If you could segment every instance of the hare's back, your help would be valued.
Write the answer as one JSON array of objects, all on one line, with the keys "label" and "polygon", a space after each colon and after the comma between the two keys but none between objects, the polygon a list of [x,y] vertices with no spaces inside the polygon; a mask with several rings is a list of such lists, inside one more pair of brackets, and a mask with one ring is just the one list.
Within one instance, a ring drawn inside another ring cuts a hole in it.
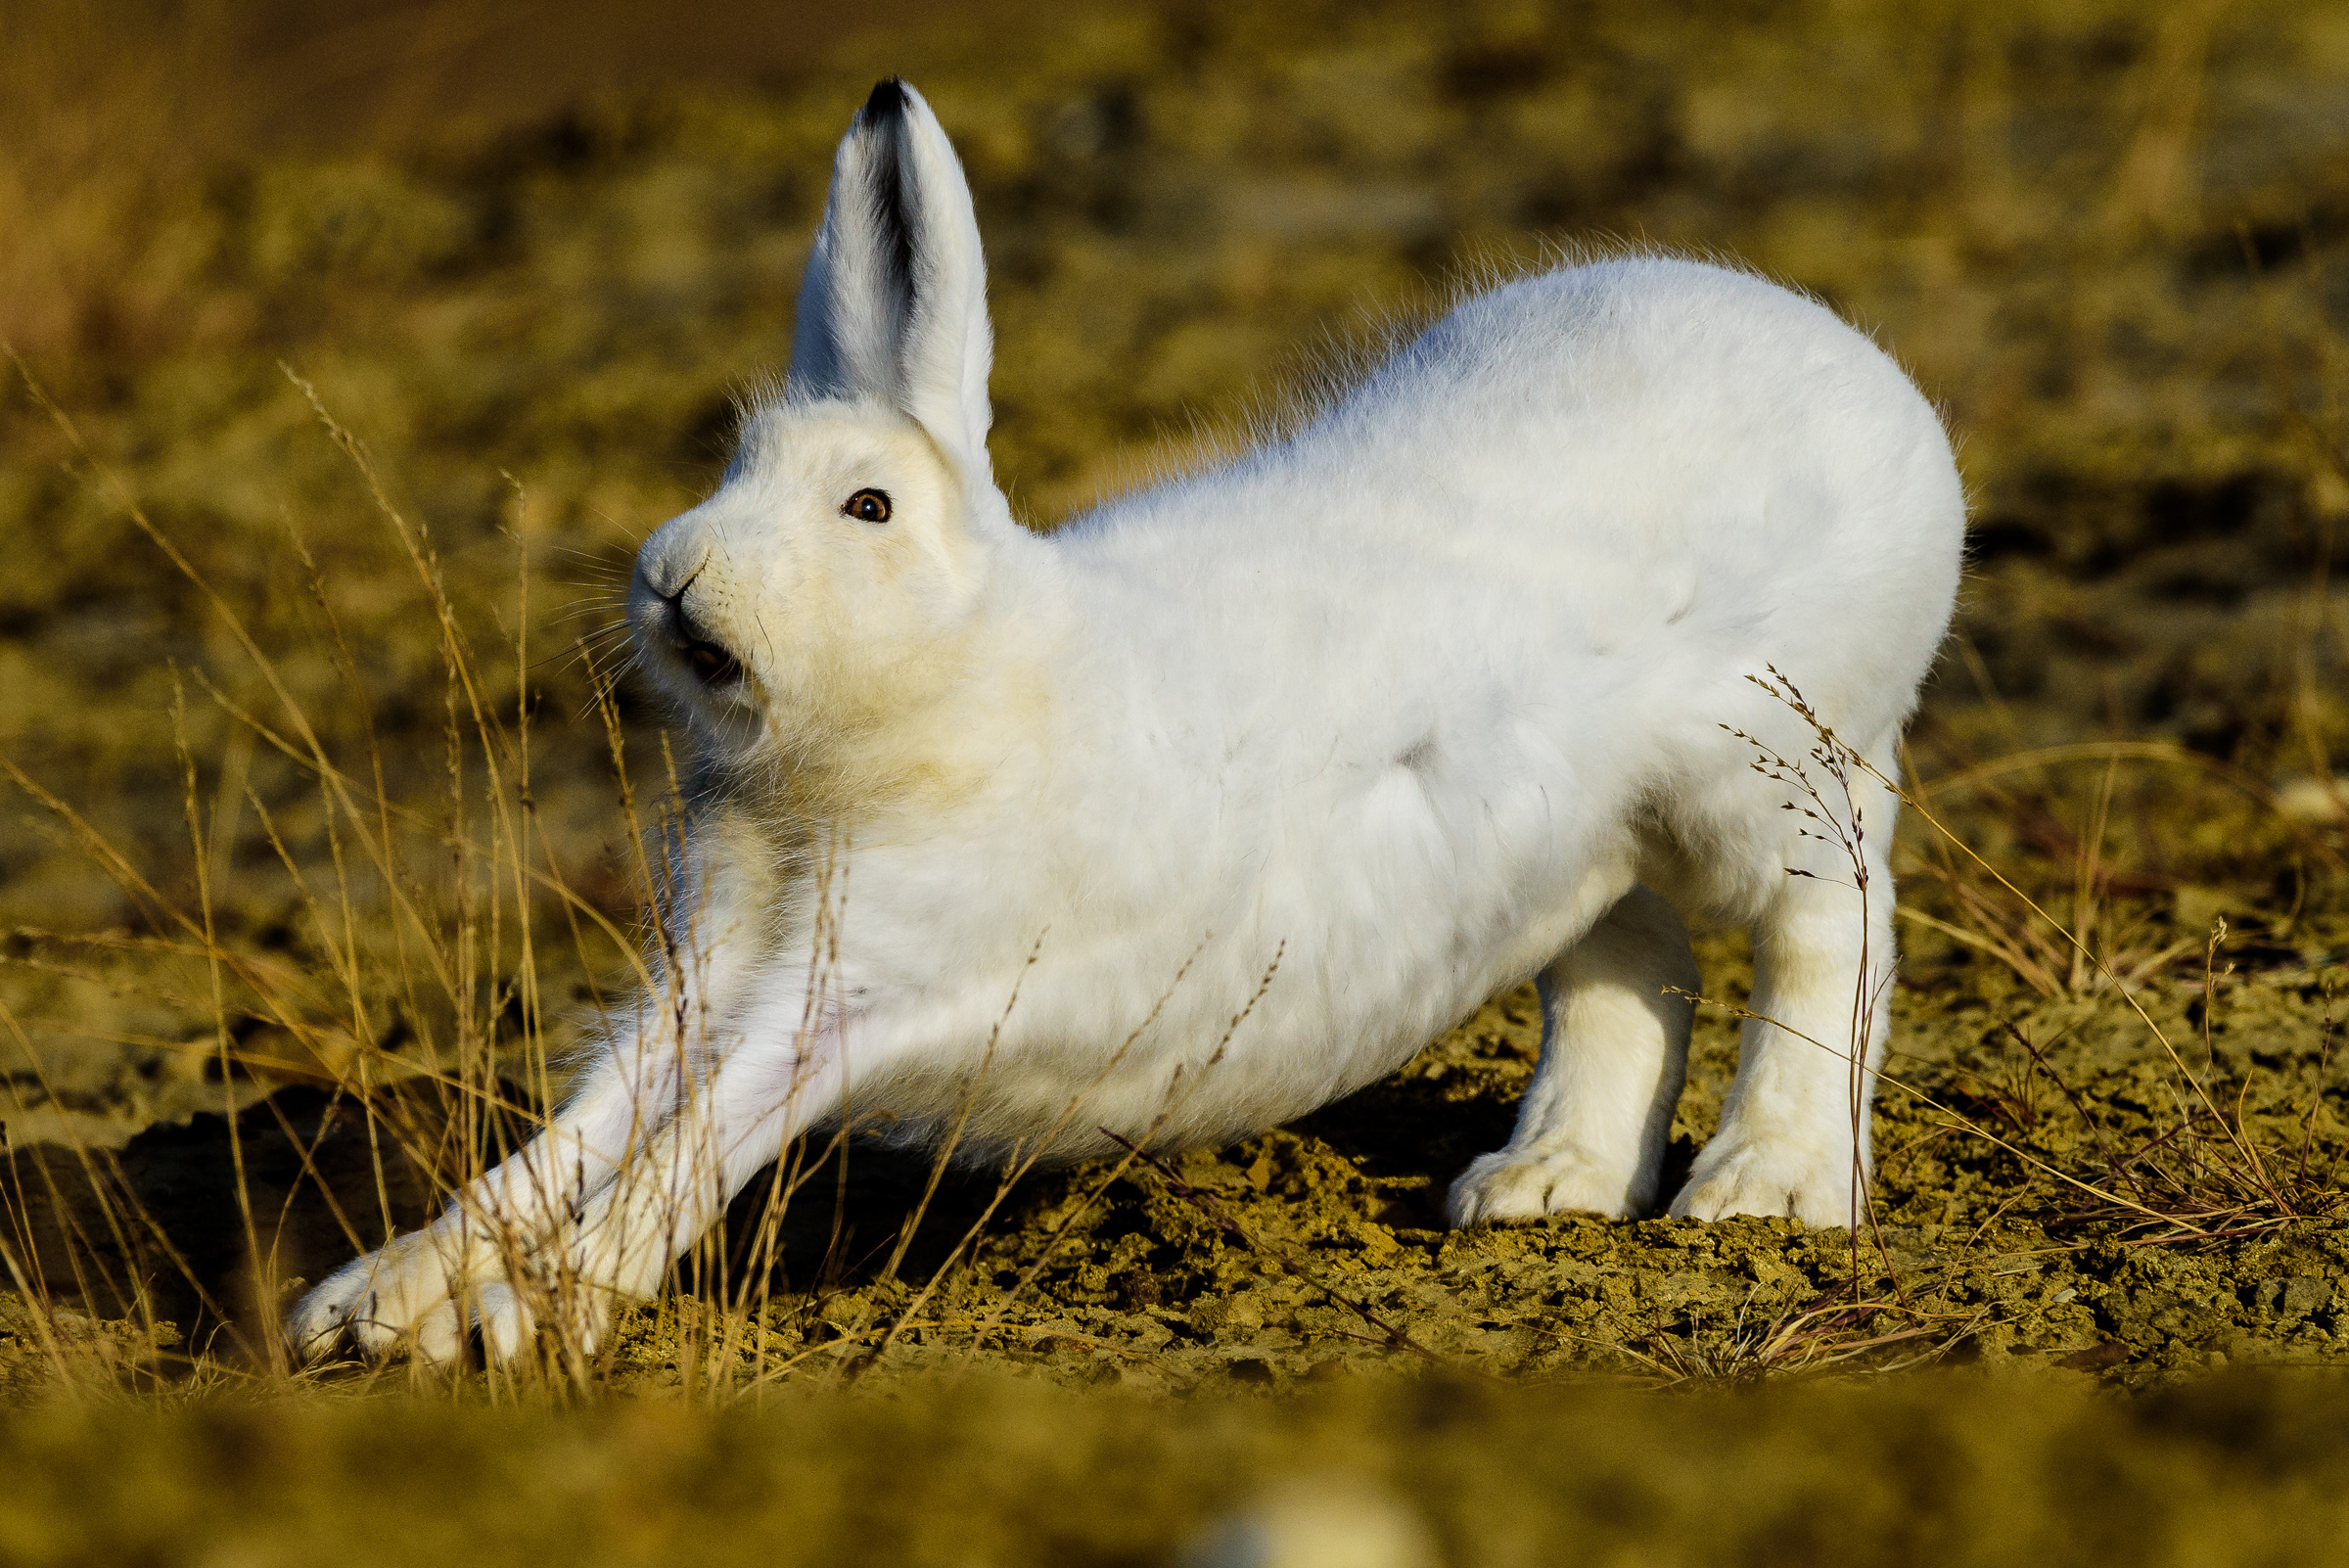
[{"label": "hare's back", "polygon": [[1356,560],[1389,583],[1452,584],[1464,608],[1543,622],[1578,653],[1637,644],[1681,679],[1689,661],[1744,670],[1771,661],[1835,681],[1849,673],[1900,709],[1930,661],[1954,600],[1963,530],[1962,492],[1938,415],[1889,355],[1816,301],[1749,274],[1675,258],[1634,257],[1548,272],[1468,300],[1397,354],[1282,451],[1265,453],[1267,476],[1350,504],[1266,508],[1325,560]]},{"label": "hare's back", "polygon": [[[1878,518],[1882,504],[1943,489],[1955,500],[1955,472],[1939,419],[1903,371],[1876,346],[1815,300],[1747,273],[1677,258],[1630,257],[1541,274],[1469,299],[1396,354],[1299,438],[1295,457],[1306,467],[1335,462],[1414,491],[1449,493],[1460,523],[1479,531],[1635,533],[1647,523],[1735,547],[1734,532],[1784,546],[1821,529],[1909,535],[1927,554],[1949,547],[1944,519],[1897,521]],[[1782,507],[1780,530],[1764,526],[1762,501]]]},{"label": "hare's back", "polygon": [[1197,651],[1190,669],[1219,710],[1323,715],[1346,732],[1418,727],[1420,710],[1458,713],[1472,687],[1495,712],[1549,712],[1580,727],[1671,710],[1714,709],[1768,664],[1794,672],[1845,721],[1871,734],[1905,714],[1946,624],[1958,578],[1963,498],[1936,413],[1890,357],[1817,302],[1743,272],[1671,258],[1629,257],[1534,276],[1466,300],[1295,434],[1218,472],[1129,498],[1064,531],[1070,559],[1104,567],[1122,624],[1161,628]]}]

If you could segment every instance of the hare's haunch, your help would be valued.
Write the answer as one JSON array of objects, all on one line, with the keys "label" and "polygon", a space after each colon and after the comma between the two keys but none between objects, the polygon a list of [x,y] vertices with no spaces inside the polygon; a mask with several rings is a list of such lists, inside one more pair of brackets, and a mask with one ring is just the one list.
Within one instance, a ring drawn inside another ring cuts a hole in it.
[{"label": "hare's haunch", "polygon": [[[1043,537],[1018,527],[990,471],[989,321],[979,236],[956,156],[920,96],[884,82],[846,135],[803,289],[787,392],[750,416],[721,487],[642,546],[629,610],[643,663],[676,710],[697,758],[654,991],[614,1023],[592,1070],[541,1137],[470,1187],[439,1222],[350,1265],[307,1296],[292,1321],[297,1345],[455,1354],[470,1318],[502,1357],[552,1313],[591,1340],[612,1302],[646,1297],[755,1171],[843,1109],[974,1156],[1214,1143],[1259,1131],[1376,1080],[1496,991],[1538,976],[1545,1014],[1542,1058],[1508,1147],[1474,1161],[1450,1193],[1458,1224],[1579,1211],[1636,1217],[1655,1207],[1697,989],[1682,915],[1749,927],[1757,975],[1734,1088],[1672,1213],[1849,1223],[1867,1170],[1867,1079],[1881,1051],[1894,948],[1889,869],[1896,742],[1951,616],[1964,524],[1960,484],[1936,414],[1888,357],[1816,302],[1742,272],[1647,254],[1563,268],[1470,298],[1287,436],[1219,469],[1114,501]],[[1827,729],[1847,765],[1805,764],[1823,806],[1756,758],[1811,759]]]}]

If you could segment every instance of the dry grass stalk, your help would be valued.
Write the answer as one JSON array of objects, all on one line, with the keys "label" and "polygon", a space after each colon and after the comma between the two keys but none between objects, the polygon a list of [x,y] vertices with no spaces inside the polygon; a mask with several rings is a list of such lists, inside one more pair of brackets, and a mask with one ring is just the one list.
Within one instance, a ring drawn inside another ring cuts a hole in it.
[{"label": "dry grass stalk", "polygon": [[[2102,1172],[2086,1175],[2062,1170],[1914,1086],[1881,1073],[1878,1080],[1948,1117],[1952,1127],[1993,1143],[2053,1180],[2075,1220],[2110,1226],[2135,1239],[2158,1242],[2199,1242],[2260,1233],[2303,1219],[2331,1218],[2349,1210],[2330,1164],[2318,1171],[2313,1160],[2315,1124],[2322,1098],[2312,1099],[2298,1151],[2265,1149],[2240,1111],[2247,1084],[2231,1106],[2218,1099],[2208,1074],[2193,1072],[2139,995],[2141,987],[2119,973],[2092,936],[2057,919],[1955,834],[1920,797],[1885,775],[1840,740],[1773,669],[1775,684],[1758,679],[1807,721],[1817,737],[1814,758],[1841,760],[1847,768],[1865,771],[1919,816],[1958,861],[1968,865],[2037,922],[2047,941],[2069,952],[2077,969],[2106,984],[2125,1001],[2169,1067],[2177,1120],[2152,1136],[2123,1150],[2101,1119],[2019,1029],[2011,1037],[2033,1059],[2034,1068],[2061,1092],[2102,1149]],[[2204,944],[2202,1039],[2206,1061],[2216,1061],[2209,1037],[2217,1001],[2218,956],[2227,932],[2222,921]],[[2000,1105],[2016,1133],[2030,1130],[2040,1113],[2026,1091],[2004,1095]],[[2075,887],[2075,909],[2093,909],[2094,863],[2085,863]],[[2099,840],[2113,775],[2109,761],[2096,824]]]},{"label": "dry grass stalk", "polygon": [[[1695,1323],[1686,1335],[1653,1334],[1635,1344],[1609,1347],[1651,1374],[1650,1386],[1669,1388],[1736,1387],[1773,1379],[1855,1372],[1884,1374],[1929,1364],[1957,1351],[1985,1314],[1929,1313],[1894,1297],[1856,1299],[1849,1283],[1833,1288],[1809,1303],[1784,1310],[1764,1323],[1748,1323],[1748,1306],[1741,1306],[1727,1334],[1708,1338]],[[1898,1345],[1915,1347],[1911,1353],[1889,1358],[1878,1354]],[[1877,1324],[1886,1317],[1900,1325],[1886,1330]]]}]

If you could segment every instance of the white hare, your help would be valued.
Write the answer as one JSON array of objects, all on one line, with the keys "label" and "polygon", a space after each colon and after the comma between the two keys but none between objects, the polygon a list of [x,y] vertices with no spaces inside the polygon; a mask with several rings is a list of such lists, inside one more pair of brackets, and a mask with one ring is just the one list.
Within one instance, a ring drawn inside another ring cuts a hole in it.
[{"label": "white hare", "polygon": [[1648,254],[1567,267],[1472,297],[1289,435],[1219,469],[1114,501],[1043,537],[1019,527],[990,474],[990,330],[979,234],[957,158],[923,99],[895,80],[878,86],[846,135],[803,292],[787,390],[749,418],[720,488],[641,547],[629,609],[641,660],[681,714],[697,758],[659,982],[538,1139],[478,1182],[437,1222],[345,1268],[301,1302],[294,1341],[453,1356],[471,1319],[491,1355],[511,1356],[550,1309],[591,1338],[611,1302],[643,1297],[786,1141],[852,1109],[917,1140],[959,1127],[962,1151],[1100,1155],[1117,1135],[1164,1147],[1231,1141],[1311,1110],[1387,1074],[1490,994],[1536,975],[1545,1013],[1541,1060],[1508,1147],[1475,1161],[1450,1193],[1454,1222],[1651,1211],[1683,1072],[1695,975],[1681,912],[1750,928],[1757,989],[1734,1088],[1672,1213],[1848,1222],[1868,1153],[1850,1054],[1880,1055],[1893,944],[1886,850],[1896,803],[1862,773],[1866,896],[1840,847],[1805,836],[1739,730],[1792,759],[1815,744],[1807,723],[1750,680],[1773,666],[1883,774],[1952,612],[1964,526],[1961,487],[1937,415],[1889,358],[1817,303],[1742,272]]}]

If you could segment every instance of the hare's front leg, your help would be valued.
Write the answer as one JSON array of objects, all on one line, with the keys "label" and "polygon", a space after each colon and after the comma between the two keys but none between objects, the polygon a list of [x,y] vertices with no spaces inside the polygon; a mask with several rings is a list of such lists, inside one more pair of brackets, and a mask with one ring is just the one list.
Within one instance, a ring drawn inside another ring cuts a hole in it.
[{"label": "hare's front leg", "polygon": [[304,1297],[286,1323],[289,1346],[298,1359],[312,1360],[330,1354],[346,1335],[365,1355],[382,1356],[405,1341],[423,1360],[443,1360],[456,1356],[463,1339],[465,1298],[553,1228],[581,1198],[609,1181],[632,1142],[641,1141],[660,1121],[659,1098],[627,1065],[642,1065],[636,1039],[609,1052],[582,1088],[554,1116],[539,1136],[459,1194],[440,1219],[346,1265]]},{"label": "hare's front leg", "polygon": [[573,1349],[591,1354],[617,1307],[657,1295],[673,1261],[717,1223],[732,1197],[810,1124],[839,1103],[842,1066],[837,1023],[801,1037],[786,1020],[791,1009],[778,1004],[746,1020],[746,1039],[688,1097],[685,1108],[664,1126],[538,1249],[479,1291],[479,1314],[484,1349],[493,1360],[507,1360],[529,1344],[541,1322],[559,1323]]},{"label": "hare's front leg", "polygon": [[1733,1215],[1791,1216],[1819,1228],[1853,1224],[1864,1200],[1869,1166],[1869,1106],[1885,1044],[1894,949],[1892,879],[1879,844],[1890,839],[1889,808],[1867,822],[1874,840],[1863,848],[1867,870],[1865,894],[1848,864],[1839,869],[1822,861],[1811,875],[1790,876],[1753,931],[1755,989],[1740,1043],[1739,1065],[1716,1135],[1699,1154],[1686,1185],[1671,1206],[1673,1215],[1708,1220]]},{"label": "hare's front leg", "polygon": [[1664,899],[1641,886],[1620,899],[1598,923],[1538,977],[1543,1009],[1543,1037],[1537,1072],[1522,1100],[1517,1127],[1507,1148],[1476,1159],[1451,1189],[1448,1210],[1454,1225],[1523,1220],[1553,1213],[1589,1212],[1620,1219],[1646,1214],[1654,1204],[1675,1107],[1682,1086],[1698,978],[1684,927]]},{"label": "hare's front leg", "polygon": [[449,1360],[462,1346],[467,1312],[486,1283],[500,1279],[547,1245],[685,1103],[694,1075],[707,1076],[719,1037],[758,970],[764,889],[741,876],[679,879],[709,891],[674,971],[641,995],[632,1015],[613,1020],[613,1037],[584,1085],[556,1113],[538,1137],[460,1192],[440,1219],[346,1265],[304,1297],[286,1323],[290,1349],[300,1360],[330,1355],[346,1338],[365,1354],[383,1356],[405,1342],[425,1360]]}]

